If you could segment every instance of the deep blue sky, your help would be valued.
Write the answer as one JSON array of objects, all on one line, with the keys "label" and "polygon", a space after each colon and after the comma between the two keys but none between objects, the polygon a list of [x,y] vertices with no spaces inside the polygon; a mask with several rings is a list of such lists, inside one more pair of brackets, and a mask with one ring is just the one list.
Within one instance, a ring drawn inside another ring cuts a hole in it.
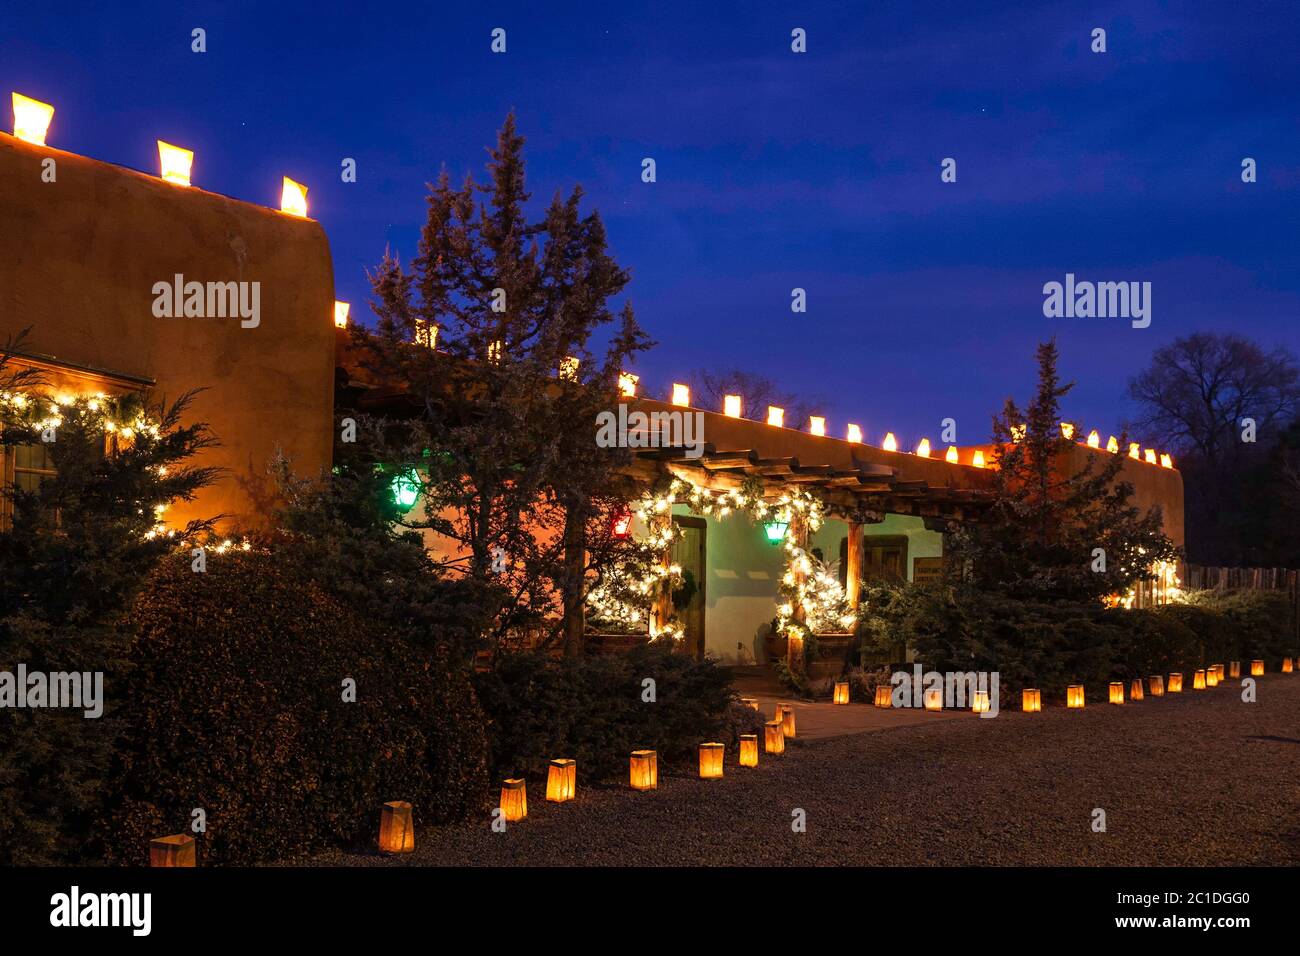
[{"label": "deep blue sky", "polygon": [[[1065,410],[1106,433],[1128,413],[1124,384],[1161,343],[1199,329],[1231,330],[1300,351],[1300,56],[1300,3],[788,3],[318,3],[8,3],[0,12],[0,91],[18,90],[57,105],[50,145],[154,172],[157,137],[196,149],[196,186],[275,206],[281,174],[303,180],[333,248],[337,295],[365,314],[366,272],[388,245],[409,258],[422,221],[424,184],[445,164],[457,180],[481,164],[503,116],[513,107],[528,141],[530,184],[538,202],[577,181],[606,220],[614,253],[635,276],[628,292],[642,322],[659,344],[638,369],[654,391],[693,368],[738,366],[772,378],[800,396],[822,396],[835,435],[852,419],[878,444],[882,431],[935,438],[940,417],[957,417],[962,444],[986,437],[989,417],[1007,394],[1028,395],[1035,342],[1057,333],[1066,375],[1079,383]],[[1153,325],[1136,331],[1123,319],[1044,319],[1041,286],[1070,272],[1096,280],[1152,281]],[[809,313],[790,313],[791,287],[808,289]],[[340,183],[341,158],[357,158],[359,182]],[[507,28],[508,54],[489,52],[489,32]],[[1108,30],[1108,53],[1089,52],[1091,28]],[[1240,160],[1258,160],[1259,183],[1241,184]],[[958,183],[940,183],[940,160],[958,159]],[[790,30],[808,30],[808,53],[790,53]],[[190,30],[207,29],[208,53],[190,53]],[[640,160],[657,159],[658,183],[640,182]]]}]

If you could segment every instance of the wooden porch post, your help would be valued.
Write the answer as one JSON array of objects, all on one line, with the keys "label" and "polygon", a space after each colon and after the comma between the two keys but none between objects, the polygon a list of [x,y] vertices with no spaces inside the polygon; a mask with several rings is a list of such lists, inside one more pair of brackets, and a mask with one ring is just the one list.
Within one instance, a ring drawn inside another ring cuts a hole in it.
[{"label": "wooden porch post", "polygon": [[846,574],[845,596],[850,608],[855,611],[859,608],[860,598],[860,582],[864,548],[862,524],[850,521],[848,525],[848,531],[845,566]]},{"label": "wooden porch post", "polygon": [[[804,642],[802,636],[788,635],[787,639],[786,658],[786,666],[793,674],[803,670],[803,654]],[[808,527],[805,518],[797,511],[793,516],[788,532],[793,542],[797,547],[806,552],[808,544]],[[801,624],[805,623],[805,613],[801,605],[795,605],[793,619]],[[804,582],[805,575],[796,567],[792,571],[795,577],[796,587]]]}]

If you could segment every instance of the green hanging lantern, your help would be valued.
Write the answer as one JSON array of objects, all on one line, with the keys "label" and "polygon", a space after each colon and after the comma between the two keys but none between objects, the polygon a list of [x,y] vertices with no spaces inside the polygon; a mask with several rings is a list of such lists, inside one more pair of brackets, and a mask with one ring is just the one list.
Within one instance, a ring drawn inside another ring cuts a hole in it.
[{"label": "green hanging lantern", "polygon": [[773,544],[779,544],[784,540],[788,529],[789,522],[774,519],[766,522],[763,525],[768,543]]}]

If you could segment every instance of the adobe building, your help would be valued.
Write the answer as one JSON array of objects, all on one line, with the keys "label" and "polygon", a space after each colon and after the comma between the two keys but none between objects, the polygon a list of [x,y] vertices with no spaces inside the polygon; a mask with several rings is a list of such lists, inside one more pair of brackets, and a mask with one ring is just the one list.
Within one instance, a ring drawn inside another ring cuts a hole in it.
[{"label": "adobe building", "polygon": [[[336,326],[331,255],[324,230],[304,212],[276,210],[186,186],[187,169],[168,180],[0,134],[0,340],[31,329],[14,363],[42,369],[53,388],[81,394],[149,389],[169,400],[201,387],[189,418],[208,422],[220,443],[196,463],[224,468],[222,478],[187,505],[178,502],[167,515],[169,523],[222,513],[228,526],[254,526],[266,516],[272,485],[267,468],[281,453],[301,476],[317,476],[331,467],[336,379],[384,393],[383,384],[368,383],[352,357],[346,331]],[[672,448],[638,450],[632,470],[647,486],[671,476],[697,487],[721,492],[756,479],[773,498],[801,489],[826,503],[828,520],[807,538],[807,546],[838,566],[850,592],[860,577],[916,581],[939,572],[947,529],[979,516],[991,447],[936,449],[933,458],[813,433],[705,410],[704,450],[697,458]],[[699,587],[684,613],[687,649],[732,663],[765,657],[784,556],[748,517],[696,513],[688,504],[676,504],[672,519],[682,530],[669,559],[691,572]],[[190,282],[258,292],[256,321],[236,315],[214,318],[158,315],[159,290]],[[1126,458],[1122,477],[1134,485],[1139,508],[1162,507],[1166,534],[1183,544],[1182,478],[1174,468]],[[12,483],[23,470],[40,470],[31,450],[11,449],[0,461],[0,479]],[[648,413],[689,410],[689,399],[671,404],[640,395],[629,400]],[[1074,463],[1107,451],[1078,443]],[[57,178],[46,181],[52,159]]]}]

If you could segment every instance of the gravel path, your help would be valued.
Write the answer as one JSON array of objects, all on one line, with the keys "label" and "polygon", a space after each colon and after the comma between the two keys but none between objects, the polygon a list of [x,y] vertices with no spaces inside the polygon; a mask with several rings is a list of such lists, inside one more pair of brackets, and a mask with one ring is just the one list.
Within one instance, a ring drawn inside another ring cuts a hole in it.
[{"label": "gravel path", "polygon": [[[725,780],[709,781],[662,772],[658,792],[637,793],[625,787],[582,788],[573,804],[547,805],[540,785],[529,784],[529,818],[495,834],[486,818],[451,827],[418,830],[416,853],[398,859],[369,854],[331,854],[311,860],[317,865],[964,865],[1297,865],[1300,854],[1300,674],[1259,678],[1257,704],[1243,704],[1235,684],[1117,707],[1093,702],[1082,712],[1052,708],[1036,716],[1004,711],[996,720],[953,720],[789,745],[785,757],[761,756],[758,770],[743,770],[728,753]],[[1093,808],[1105,809],[1107,833],[1091,831]],[[807,832],[791,832],[793,809],[806,810]]]}]

